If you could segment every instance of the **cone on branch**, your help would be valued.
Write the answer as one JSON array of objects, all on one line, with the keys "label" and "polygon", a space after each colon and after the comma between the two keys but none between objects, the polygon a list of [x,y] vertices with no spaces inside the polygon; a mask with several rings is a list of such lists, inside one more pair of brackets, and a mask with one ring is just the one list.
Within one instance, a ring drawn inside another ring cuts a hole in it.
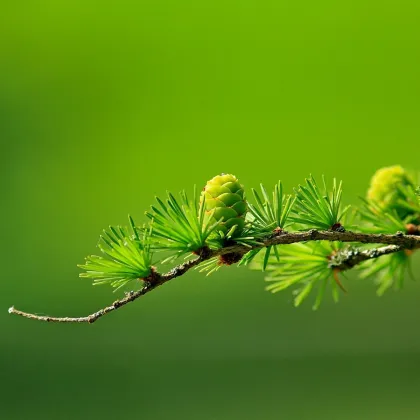
[{"label": "cone on branch", "polygon": [[213,211],[212,217],[212,221],[216,222],[220,221],[217,230],[226,235],[232,228],[236,226],[232,236],[239,236],[243,231],[245,224],[245,217],[247,210],[247,204],[243,187],[235,176],[230,174],[220,174],[208,181],[201,194],[201,198],[205,200],[205,205],[206,213],[210,215]]},{"label": "cone on branch", "polygon": [[407,208],[400,204],[400,200],[405,200],[406,198],[402,190],[405,187],[410,187],[414,188],[414,182],[409,172],[399,165],[394,165],[396,166],[385,167],[376,171],[371,180],[370,187],[367,193],[367,199],[376,202],[385,210],[396,210],[399,216],[403,218],[408,214]]}]

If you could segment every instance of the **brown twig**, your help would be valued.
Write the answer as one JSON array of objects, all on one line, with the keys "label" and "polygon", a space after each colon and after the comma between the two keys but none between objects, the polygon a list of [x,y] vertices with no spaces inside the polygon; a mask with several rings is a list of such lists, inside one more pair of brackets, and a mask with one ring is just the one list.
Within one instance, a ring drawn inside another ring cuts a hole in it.
[{"label": "brown twig", "polygon": [[[359,243],[384,244],[388,246],[367,250],[349,250],[346,254],[340,253],[340,260],[337,256],[332,259],[330,264],[332,268],[342,271],[349,269],[362,262],[405,249],[410,250],[420,247],[420,236],[406,235],[399,233],[394,235],[380,234],[367,234],[348,231],[343,232],[333,231],[320,231],[312,229],[308,231],[287,233],[283,231],[277,232],[275,236],[271,235],[253,248],[261,248],[269,246],[321,240]],[[190,269],[211,258],[233,253],[243,255],[251,249],[242,245],[236,245],[216,250],[203,252],[196,258],[181,264],[164,274],[160,274],[154,271],[149,278],[144,279],[144,285],[140,290],[126,294],[124,298],[117,300],[108,306],[87,316],[79,317],[62,317],[42,316],[18,310],[12,306],[8,313],[39,321],[66,323],[92,323],[107,314],[137,299],[167,282],[183,275]]]}]

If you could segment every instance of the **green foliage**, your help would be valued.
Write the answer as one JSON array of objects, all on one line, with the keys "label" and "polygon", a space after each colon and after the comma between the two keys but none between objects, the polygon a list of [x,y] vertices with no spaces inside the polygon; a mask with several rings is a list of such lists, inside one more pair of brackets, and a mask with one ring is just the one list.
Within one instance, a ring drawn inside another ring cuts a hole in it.
[{"label": "green foliage", "polygon": [[311,228],[316,228],[324,230],[338,230],[342,229],[340,222],[350,206],[341,210],[342,189],[342,181],[338,185],[334,177],[332,193],[328,193],[324,177],[322,177],[323,183],[322,191],[318,186],[314,178],[311,175],[306,181],[306,185],[300,185],[296,191],[296,201],[293,209],[294,213],[290,219],[295,222]]},{"label": "green foliage", "polygon": [[149,241],[150,232],[145,229],[142,233],[135,227],[133,219],[129,217],[130,225],[130,229],[121,227],[109,227],[100,238],[98,246],[105,257],[93,255],[86,257],[86,263],[78,266],[87,271],[80,274],[80,277],[93,279],[94,285],[109,284],[117,290],[133,280],[145,279],[151,274],[152,258]]},{"label": "green foliage", "polygon": [[253,224],[256,229],[269,232],[277,228],[283,229],[290,224],[289,217],[294,201],[290,195],[286,196],[283,195],[283,187],[281,181],[280,181],[275,185],[271,200],[263,184],[260,185],[262,195],[262,199],[256,190],[252,188],[252,192],[255,199],[255,205],[249,203],[248,205],[250,212],[253,217]]},{"label": "green foliage", "polygon": [[255,230],[250,222],[246,222],[239,236],[237,232],[237,225],[233,226],[226,233],[222,230],[215,232],[215,235],[210,236],[208,242],[209,247],[214,249],[221,248],[227,246],[236,244],[245,246],[251,248],[255,245],[261,244],[260,239],[265,237],[267,233]]},{"label": "green foliage", "polygon": [[358,210],[361,222],[359,229],[364,232],[394,234],[399,231],[404,232],[406,229],[406,224],[394,208],[393,210],[381,207],[379,203],[373,200],[368,200],[361,198],[362,202],[362,206]]},{"label": "green foliage", "polygon": [[[263,199],[254,188],[252,191],[255,201],[255,205],[249,203],[249,217],[252,226],[251,230],[251,234],[257,237],[262,235],[277,234],[281,234],[284,228],[290,225],[289,217],[294,203],[294,200],[291,195],[285,196],[283,193],[283,188],[281,180],[275,185],[271,200],[269,195],[263,184],[260,184],[261,191]],[[261,249],[253,249],[242,258],[240,265],[247,265],[257,256]],[[279,256],[276,247],[269,246],[264,249],[264,258],[263,271],[265,268],[272,251],[278,260]]]},{"label": "green foliage", "polygon": [[420,187],[416,187],[413,185],[398,185],[399,196],[396,202],[396,204],[400,210],[404,209],[406,216],[406,220],[409,222],[420,222]]},{"label": "green foliage", "polygon": [[222,265],[219,262],[219,257],[215,257],[201,263],[198,267],[195,268],[201,273],[206,273],[207,277],[208,276],[216,272],[220,269]]},{"label": "green foliage", "polygon": [[372,278],[378,286],[377,291],[378,296],[382,296],[386,291],[392,287],[398,290],[403,287],[406,274],[408,274],[414,279],[411,269],[411,251],[402,251],[397,253],[384,256],[377,260],[369,260],[360,265],[359,270],[359,278],[363,279]]},{"label": "green foliage", "polygon": [[199,251],[206,246],[209,236],[216,232],[218,227],[221,222],[213,220],[213,216],[214,210],[206,213],[206,202],[205,198],[199,202],[196,192],[196,188],[194,188],[193,200],[189,199],[185,191],[181,192],[179,202],[170,192],[165,204],[161,199],[157,198],[158,207],[152,205],[150,211],[146,212],[146,216],[151,219],[153,227],[152,234],[152,248],[159,251],[170,251],[174,253],[172,256],[176,258],[183,254]]},{"label": "green foliage", "polygon": [[[333,297],[335,301],[338,301],[339,295],[339,285],[337,275],[330,266],[330,260],[334,254],[341,249],[342,244],[335,242],[317,242],[315,243],[299,243],[288,245],[281,245],[277,246],[280,258],[279,262],[275,257],[270,256],[266,265],[267,274],[265,280],[270,283],[266,288],[273,293],[281,291],[291,287],[297,287],[294,291],[294,305],[299,306],[309,295],[314,288],[318,288],[313,309],[317,309],[321,302],[327,286],[331,287]],[[260,269],[263,261],[256,259],[251,265],[251,269]]]}]

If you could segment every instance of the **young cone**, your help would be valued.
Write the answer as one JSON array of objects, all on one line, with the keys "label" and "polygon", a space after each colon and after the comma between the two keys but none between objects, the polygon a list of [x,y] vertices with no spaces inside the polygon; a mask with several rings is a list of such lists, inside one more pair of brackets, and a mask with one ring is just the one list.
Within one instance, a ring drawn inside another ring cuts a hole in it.
[{"label": "young cone", "polygon": [[247,209],[247,204],[245,199],[243,187],[235,176],[230,174],[222,174],[215,177],[208,181],[201,194],[202,199],[205,198],[205,203],[206,213],[209,214],[214,211],[212,218],[214,222],[221,221],[217,228],[217,230],[225,234],[232,228],[236,226],[233,236],[239,236],[243,231],[245,223],[245,216]]},{"label": "young cone", "polygon": [[413,181],[406,170],[400,166],[396,165],[397,166],[385,167],[380,169],[373,175],[367,195],[368,200],[371,200],[377,203],[386,210],[396,210],[400,217],[405,217],[407,214],[407,209],[398,204],[400,199],[404,200],[405,197],[400,188],[403,187],[414,187]]}]

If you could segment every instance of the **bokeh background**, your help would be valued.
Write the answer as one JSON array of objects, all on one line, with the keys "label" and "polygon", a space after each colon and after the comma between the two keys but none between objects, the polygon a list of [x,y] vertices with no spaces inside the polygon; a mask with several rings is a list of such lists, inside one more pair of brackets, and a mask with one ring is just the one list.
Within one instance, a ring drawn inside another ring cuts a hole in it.
[{"label": "bokeh background", "polygon": [[[47,1],[3,2],[0,18],[0,110],[2,221],[0,317],[0,417],[6,419],[102,419],[121,418],[227,420],[244,419],[420,419],[420,282],[407,281],[405,290],[376,298],[374,284],[353,277],[346,283],[349,293],[336,305],[328,297],[318,312],[311,311],[311,301],[294,310],[289,292],[273,295],[264,291],[263,274],[233,267],[208,278],[193,272],[91,325],[57,325],[37,323],[6,314],[9,306],[51,315],[86,315],[117,298],[108,287],[92,287],[88,280],[79,279],[76,264],[95,251],[100,230],[110,224],[125,224],[128,212],[140,222],[155,195],[203,184],[218,172],[234,172],[247,188],[282,180],[289,191],[310,173],[343,179],[346,203],[354,203],[365,193],[371,174],[379,167],[396,163],[418,170],[420,67],[419,31],[420,3],[413,1],[185,1]],[[419,276],[419,263],[413,269]]]}]

